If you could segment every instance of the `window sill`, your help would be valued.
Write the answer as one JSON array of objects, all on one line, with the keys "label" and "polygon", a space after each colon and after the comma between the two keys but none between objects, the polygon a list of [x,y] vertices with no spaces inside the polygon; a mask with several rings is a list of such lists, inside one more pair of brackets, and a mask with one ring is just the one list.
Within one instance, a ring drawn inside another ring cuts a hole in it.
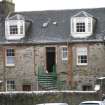
[{"label": "window sill", "polygon": [[7,64],[4,66],[9,67],[15,67],[15,64]]},{"label": "window sill", "polygon": [[18,40],[26,36],[25,35],[25,34],[21,35],[6,35],[6,39],[9,40]]},{"label": "window sill", "polygon": [[88,33],[84,32],[86,33],[80,33],[74,32],[70,34],[75,38],[86,38],[92,35],[93,33],[92,32]]},{"label": "window sill", "polygon": [[77,66],[87,66],[89,64],[85,63],[87,64],[77,64]]}]

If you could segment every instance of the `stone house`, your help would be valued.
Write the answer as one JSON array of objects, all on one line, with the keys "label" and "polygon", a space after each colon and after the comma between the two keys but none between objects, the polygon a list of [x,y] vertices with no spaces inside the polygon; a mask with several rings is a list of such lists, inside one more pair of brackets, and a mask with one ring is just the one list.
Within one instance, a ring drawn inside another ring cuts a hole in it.
[{"label": "stone house", "polygon": [[104,65],[105,57],[105,43],[104,45],[105,35],[105,8],[83,9],[63,10],[41,11],[19,12],[14,11],[15,6],[12,0],[4,0],[0,2],[0,91],[20,91],[49,90],[61,89],[71,90],[69,89],[76,90],[93,90],[95,82],[97,78],[105,76],[105,63]]}]

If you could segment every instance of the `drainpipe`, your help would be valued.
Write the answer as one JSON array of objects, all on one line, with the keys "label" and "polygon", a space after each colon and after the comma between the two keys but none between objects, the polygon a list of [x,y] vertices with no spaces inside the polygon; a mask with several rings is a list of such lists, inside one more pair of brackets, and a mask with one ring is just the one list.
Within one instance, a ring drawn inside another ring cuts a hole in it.
[{"label": "drainpipe", "polygon": [[5,61],[5,48],[2,48],[3,60],[3,91],[6,91],[6,74]]},{"label": "drainpipe", "polygon": [[[38,91],[39,90],[39,86],[38,86],[38,66],[35,64],[35,46],[32,47],[34,48],[33,54],[34,53],[34,74],[36,78],[35,79],[36,79],[36,84],[37,84],[36,89]],[[37,68],[37,71],[36,71]],[[36,65],[36,66],[35,66]],[[37,66],[37,67],[36,66]]]},{"label": "drainpipe", "polygon": [[72,59],[73,61],[72,56],[73,56],[72,51],[72,45],[69,44],[69,41],[67,45],[68,45],[68,83],[70,86],[72,90],[73,84],[73,75],[72,72],[73,74],[72,69]]}]

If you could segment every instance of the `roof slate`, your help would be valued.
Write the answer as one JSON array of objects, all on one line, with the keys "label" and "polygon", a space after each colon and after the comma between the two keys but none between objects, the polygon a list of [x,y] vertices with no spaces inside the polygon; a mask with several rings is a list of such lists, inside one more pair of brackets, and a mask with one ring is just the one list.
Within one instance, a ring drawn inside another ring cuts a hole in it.
[{"label": "roof slate", "polygon": [[[47,43],[52,44],[56,43],[77,42],[101,42],[101,41],[103,42],[105,38],[105,8],[96,8],[94,9],[82,9],[64,10],[40,11],[21,12],[15,12],[10,15],[12,16],[18,14],[23,15],[25,19],[31,21],[32,23],[29,30],[28,31],[23,39],[19,40],[12,41],[8,41],[5,39],[4,26],[4,22],[2,21],[0,21],[0,44],[20,43],[29,44],[27,43],[38,44],[42,44]],[[73,38],[70,33],[70,18],[80,12],[83,11],[87,13],[92,15],[96,20],[95,30],[92,36],[85,38],[79,39],[81,38]]]}]

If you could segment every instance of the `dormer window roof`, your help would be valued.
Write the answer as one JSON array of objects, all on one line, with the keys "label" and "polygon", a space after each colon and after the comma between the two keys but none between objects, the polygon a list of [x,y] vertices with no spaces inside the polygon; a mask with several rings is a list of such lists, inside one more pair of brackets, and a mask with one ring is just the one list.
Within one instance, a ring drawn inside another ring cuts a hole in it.
[{"label": "dormer window roof", "polygon": [[74,37],[81,38],[85,38],[92,35],[93,31],[93,23],[94,21],[93,16],[83,11],[76,14],[77,15],[72,16],[71,21],[71,35]]},{"label": "dormer window roof", "polygon": [[15,15],[11,17],[7,17],[5,21],[5,35],[7,40],[17,40],[23,38],[25,35],[25,20],[23,16],[18,14]]}]

